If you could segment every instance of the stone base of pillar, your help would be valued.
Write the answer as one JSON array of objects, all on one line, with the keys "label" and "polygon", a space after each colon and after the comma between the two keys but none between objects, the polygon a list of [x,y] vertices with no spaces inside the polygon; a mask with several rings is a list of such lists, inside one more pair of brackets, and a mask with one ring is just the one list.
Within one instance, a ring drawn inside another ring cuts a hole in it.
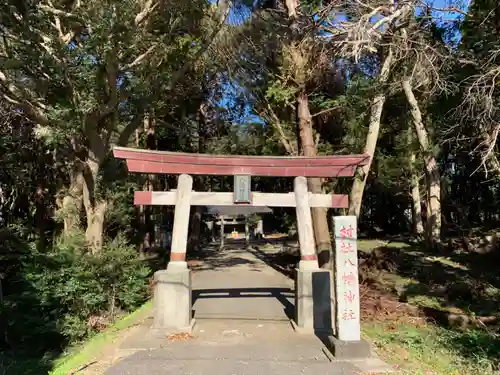
[{"label": "stone base of pillar", "polygon": [[296,331],[306,333],[315,333],[325,335],[332,335],[334,330],[334,293],[332,287],[332,272],[327,270],[317,269],[296,269],[295,286],[295,321],[292,323]]},{"label": "stone base of pillar", "polygon": [[329,336],[325,343],[325,345],[331,352],[336,359],[355,359],[368,358],[373,356],[374,354],[371,349],[370,345],[366,340],[348,341],[339,340],[335,337]]},{"label": "stone base of pillar", "polygon": [[170,269],[157,271],[154,276],[155,281],[153,302],[154,310],[154,320],[152,329],[159,334],[186,333],[191,333],[194,325],[194,319],[192,318],[191,271],[186,268],[168,268]]}]

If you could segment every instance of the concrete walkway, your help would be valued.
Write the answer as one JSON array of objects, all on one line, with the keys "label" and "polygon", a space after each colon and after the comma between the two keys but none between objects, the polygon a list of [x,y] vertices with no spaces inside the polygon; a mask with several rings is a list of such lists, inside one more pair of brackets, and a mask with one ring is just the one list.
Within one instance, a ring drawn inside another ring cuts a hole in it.
[{"label": "concrete walkway", "polygon": [[197,320],[210,318],[215,319],[238,319],[284,321],[288,322],[294,311],[294,282],[276,271],[250,252],[244,249],[229,250],[217,251],[198,266],[193,265],[193,309]]},{"label": "concrete walkway", "polygon": [[183,340],[154,337],[149,333],[150,319],[131,337],[123,343],[121,349],[132,354],[121,361],[107,371],[106,375],[172,374],[181,375],[296,375],[357,375],[375,371],[380,363],[367,361],[347,362],[336,361],[326,354],[322,343],[316,336],[295,333],[289,322],[293,309],[293,282],[263,262],[253,252],[242,249],[215,251],[202,262],[193,265],[193,307],[196,324],[193,337]]}]

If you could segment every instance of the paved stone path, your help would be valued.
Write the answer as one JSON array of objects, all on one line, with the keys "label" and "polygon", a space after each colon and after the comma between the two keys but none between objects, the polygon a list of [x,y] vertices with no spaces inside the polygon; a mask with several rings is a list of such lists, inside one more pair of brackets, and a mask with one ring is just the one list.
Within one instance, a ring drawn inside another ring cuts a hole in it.
[{"label": "paved stone path", "polygon": [[351,362],[332,361],[332,357],[325,354],[323,344],[316,336],[295,333],[289,322],[293,309],[293,282],[266,264],[252,252],[242,249],[216,251],[202,263],[193,265],[193,307],[196,324],[193,337],[186,340],[171,340],[152,336],[149,332],[150,319],[122,344],[121,350],[133,354],[125,358],[107,371],[106,375],[174,374],[179,375],[322,375],[358,375],[375,368],[369,361]]},{"label": "paved stone path", "polygon": [[193,307],[196,320],[209,318],[224,319],[239,319],[283,321],[289,322],[294,310],[294,285],[293,281],[276,271],[250,252],[244,249],[218,251],[212,256],[207,258],[200,266],[194,266],[193,283]]}]

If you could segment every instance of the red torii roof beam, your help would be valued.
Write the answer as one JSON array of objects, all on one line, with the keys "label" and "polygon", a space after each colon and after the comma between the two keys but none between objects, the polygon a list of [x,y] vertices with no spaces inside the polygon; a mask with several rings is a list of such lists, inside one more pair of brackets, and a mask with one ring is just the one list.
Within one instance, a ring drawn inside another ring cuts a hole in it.
[{"label": "red torii roof beam", "polygon": [[303,176],[308,177],[350,177],[354,175],[357,166],[366,165],[369,160],[369,155],[340,155],[309,157],[250,156],[198,154],[145,150],[115,147],[112,152],[116,158],[126,159],[128,168],[130,172],[162,174],[180,174],[184,173],[198,175],[247,175],[258,176],[291,177]]}]

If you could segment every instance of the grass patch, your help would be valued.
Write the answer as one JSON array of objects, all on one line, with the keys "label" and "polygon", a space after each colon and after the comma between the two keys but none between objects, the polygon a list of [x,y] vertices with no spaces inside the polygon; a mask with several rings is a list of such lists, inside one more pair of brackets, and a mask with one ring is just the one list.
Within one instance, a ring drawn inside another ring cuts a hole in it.
[{"label": "grass patch", "polygon": [[403,374],[422,375],[492,375],[500,373],[499,361],[500,343],[500,336],[477,330],[459,331],[445,329],[431,324],[417,326],[409,324],[382,324],[378,322],[363,322],[363,335],[369,339],[380,356],[390,363],[395,365]]},{"label": "grass patch", "polygon": [[148,314],[152,307],[151,300],[132,313],[118,320],[115,324],[94,336],[89,340],[78,346],[73,347],[53,362],[53,369],[48,373],[51,375],[65,375],[74,370],[98,358],[105,346],[110,344],[119,336],[119,332],[131,327],[136,324]]},{"label": "grass patch", "polygon": [[358,250],[364,252],[369,253],[375,248],[383,246],[389,248],[405,248],[411,246],[405,242],[397,241],[393,241],[373,239],[358,239]]}]

